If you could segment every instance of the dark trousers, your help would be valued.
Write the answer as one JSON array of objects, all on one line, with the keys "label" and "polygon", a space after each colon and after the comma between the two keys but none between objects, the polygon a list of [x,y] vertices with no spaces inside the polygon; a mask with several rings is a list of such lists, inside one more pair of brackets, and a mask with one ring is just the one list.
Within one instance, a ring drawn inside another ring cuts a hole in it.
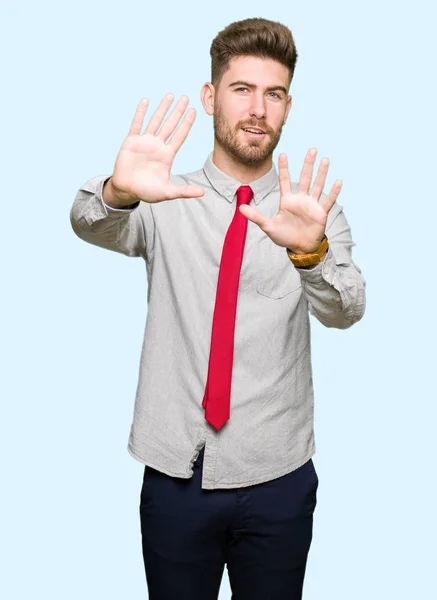
[{"label": "dark trousers", "polygon": [[312,538],[313,514],[315,508],[318,479],[312,460],[290,473],[270,481],[242,488],[201,490],[201,478],[203,455],[202,450],[194,466],[194,474],[191,479],[173,478],[145,465],[141,494],[140,511],[143,555],[149,596],[149,600],[217,600],[225,564],[228,571],[233,600],[301,600],[307,558]]}]

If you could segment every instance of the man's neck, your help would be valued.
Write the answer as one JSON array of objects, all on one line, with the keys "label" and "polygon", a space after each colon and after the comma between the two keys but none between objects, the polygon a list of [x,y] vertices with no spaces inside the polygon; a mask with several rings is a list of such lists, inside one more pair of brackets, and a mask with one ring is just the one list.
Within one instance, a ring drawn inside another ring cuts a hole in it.
[{"label": "man's neck", "polygon": [[260,178],[270,171],[272,167],[272,156],[267,157],[265,161],[260,165],[246,165],[236,162],[234,158],[224,151],[221,147],[214,143],[214,149],[212,159],[213,164],[224,173],[244,184],[248,184]]}]

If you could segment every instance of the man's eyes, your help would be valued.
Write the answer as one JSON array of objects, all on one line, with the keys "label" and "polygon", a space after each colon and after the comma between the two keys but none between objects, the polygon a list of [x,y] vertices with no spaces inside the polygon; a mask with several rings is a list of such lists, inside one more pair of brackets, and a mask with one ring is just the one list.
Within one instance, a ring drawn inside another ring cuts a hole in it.
[{"label": "man's eyes", "polygon": [[[248,88],[243,87],[239,87],[238,89],[237,87],[235,91],[239,91],[248,90]],[[269,94],[273,94],[276,98],[280,99],[280,95],[274,92],[269,92]]]}]

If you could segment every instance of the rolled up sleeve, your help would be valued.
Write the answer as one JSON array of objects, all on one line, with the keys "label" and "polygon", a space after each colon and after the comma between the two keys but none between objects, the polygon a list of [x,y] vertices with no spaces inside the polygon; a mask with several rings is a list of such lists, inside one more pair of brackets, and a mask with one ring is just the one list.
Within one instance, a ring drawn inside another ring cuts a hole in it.
[{"label": "rolled up sleeve", "polygon": [[359,267],[352,261],[352,248],[356,244],[352,241],[351,230],[343,212],[343,208],[336,203],[329,213],[326,231],[329,243],[329,248],[322,262],[312,269],[297,269],[301,276],[302,286],[307,299],[310,313],[327,327],[346,329],[362,318],[364,314],[366,301],[365,294],[366,283]]},{"label": "rolled up sleeve", "polygon": [[77,193],[70,212],[70,220],[73,230],[79,238],[94,245],[130,256],[141,256],[145,259],[150,255],[153,249],[154,237],[154,223],[153,214],[149,203],[139,202],[127,208],[117,209],[110,207],[104,203],[102,195],[103,185],[110,175],[95,177],[86,182]]}]

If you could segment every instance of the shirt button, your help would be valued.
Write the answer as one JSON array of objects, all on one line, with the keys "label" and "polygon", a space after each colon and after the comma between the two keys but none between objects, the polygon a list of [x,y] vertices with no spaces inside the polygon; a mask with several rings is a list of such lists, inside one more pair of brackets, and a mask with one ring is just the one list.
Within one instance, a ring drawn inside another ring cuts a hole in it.
[{"label": "shirt button", "polygon": [[326,265],[324,268],[324,273],[327,274],[329,273],[329,269]]}]

